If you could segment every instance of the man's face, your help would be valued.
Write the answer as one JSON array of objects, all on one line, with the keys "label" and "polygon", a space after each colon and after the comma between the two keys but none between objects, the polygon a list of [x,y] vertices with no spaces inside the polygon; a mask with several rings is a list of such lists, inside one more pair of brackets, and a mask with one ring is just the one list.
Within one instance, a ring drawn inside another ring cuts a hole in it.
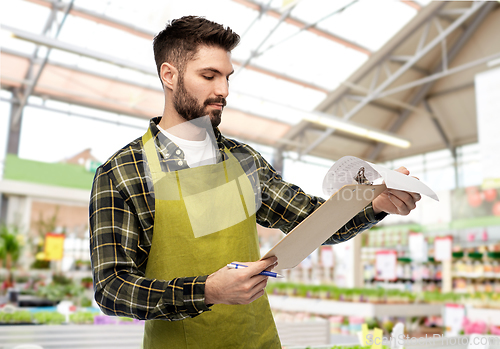
[{"label": "man's face", "polygon": [[217,127],[221,121],[222,111],[226,104],[226,98],[228,94],[228,82],[229,76],[233,73],[233,69],[230,59],[230,53],[221,48],[215,47],[200,46],[195,58],[187,63],[183,72],[179,72],[179,77],[177,83],[177,87],[173,95],[173,104],[178,114],[188,121],[207,115],[209,115],[213,127]]}]

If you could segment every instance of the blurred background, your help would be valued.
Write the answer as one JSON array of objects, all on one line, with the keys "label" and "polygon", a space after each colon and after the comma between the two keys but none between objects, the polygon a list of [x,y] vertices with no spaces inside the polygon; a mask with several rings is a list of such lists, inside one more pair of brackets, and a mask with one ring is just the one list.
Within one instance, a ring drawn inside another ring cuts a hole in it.
[{"label": "blurred background", "polygon": [[[153,57],[152,38],[169,20],[186,15],[199,15],[228,26],[241,35],[241,43],[232,53],[235,74],[230,78],[230,92],[220,128],[226,136],[254,146],[288,181],[300,186],[309,194],[327,198],[322,190],[323,179],[334,162],[348,154],[393,169],[403,166],[438,193],[439,203],[424,197],[416,210],[407,216],[389,216],[373,229],[344,244],[320,247],[299,266],[283,272],[286,278],[267,287],[284,345],[317,345],[352,342],[363,321],[389,332],[393,323],[403,321],[408,332],[445,334],[495,333],[500,325],[500,264],[500,162],[498,157],[500,121],[500,3],[496,1],[358,0],[215,0],[211,1],[103,0],[10,0],[0,5],[0,194],[0,323],[107,323],[93,303],[89,245],[88,202],[95,169],[120,148],[144,133],[150,119],[163,113],[163,94]],[[283,237],[280,231],[258,227],[262,254]],[[376,310],[373,305],[397,303],[400,308]],[[445,304],[462,304],[458,309],[447,309]],[[363,303],[364,308],[352,308],[352,303]],[[317,306],[303,302],[311,297]]]}]

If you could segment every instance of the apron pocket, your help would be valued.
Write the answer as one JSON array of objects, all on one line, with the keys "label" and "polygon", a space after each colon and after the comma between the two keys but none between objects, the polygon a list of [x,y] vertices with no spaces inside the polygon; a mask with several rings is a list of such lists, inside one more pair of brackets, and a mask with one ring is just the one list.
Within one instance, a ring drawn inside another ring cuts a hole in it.
[{"label": "apron pocket", "polygon": [[194,235],[197,238],[214,233],[233,226],[247,219],[239,191],[235,180],[234,180],[222,185],[196,194],[184,197],[184,202]]}]

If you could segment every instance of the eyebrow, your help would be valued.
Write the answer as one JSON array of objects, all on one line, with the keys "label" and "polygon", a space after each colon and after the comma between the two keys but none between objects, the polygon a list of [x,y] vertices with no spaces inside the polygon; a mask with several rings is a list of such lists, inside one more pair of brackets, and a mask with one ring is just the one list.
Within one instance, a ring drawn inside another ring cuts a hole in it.
[{"label": "eyebrow", "polygon": [[[220,72],[220,71],[214,68],[208,67],[207,68],[203,68],[198,70],[199,72],[208,71],[218,74],[223,75],[225,75]],[[231,76],[234,72],[234,68],[227,76],[227,77]]]}]

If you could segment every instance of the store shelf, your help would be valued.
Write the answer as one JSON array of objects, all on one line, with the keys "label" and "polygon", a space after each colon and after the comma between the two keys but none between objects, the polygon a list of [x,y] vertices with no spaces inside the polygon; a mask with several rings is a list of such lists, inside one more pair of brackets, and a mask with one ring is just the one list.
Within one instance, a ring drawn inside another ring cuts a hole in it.
[{"label": "store shelf", "polygon": [[292,322],[280,321],[276,321],[276,325],[280,339],[283,345],[326,345],[331,343],[330,328],[329,320],[323,319],[314,319],[316,320],[311,320]]},{"label": "store shelf", "polygon": [[36,344],[40,346],[44,349],[60,349],[64,348],[79,349],[101,348],[114,349],[136,349],[140,348],[142,343],[144,326],[141,324],[132,324],[128,325],[20,325],[0,326],[0,348],[7,349],[11,349],[21,345]]},{"label": "store shelf", "polygon": [[345,302],[317,299],[269,295],[269,300],[272,308],[278,310],[294,312],[307,312],[320,315],[333,315],[356,316],[371,317],[394,316],[418,316],[441,315],[442,309],[442,305],[426,304],[375,304],[367,303]]},{"label": "store shelf", "polygon": [[466,310],[467,318],[472,321],[476,321],[480,320],[492,325],[500,326],[500,309],[496,309],[480,308],[467,307]]}]

